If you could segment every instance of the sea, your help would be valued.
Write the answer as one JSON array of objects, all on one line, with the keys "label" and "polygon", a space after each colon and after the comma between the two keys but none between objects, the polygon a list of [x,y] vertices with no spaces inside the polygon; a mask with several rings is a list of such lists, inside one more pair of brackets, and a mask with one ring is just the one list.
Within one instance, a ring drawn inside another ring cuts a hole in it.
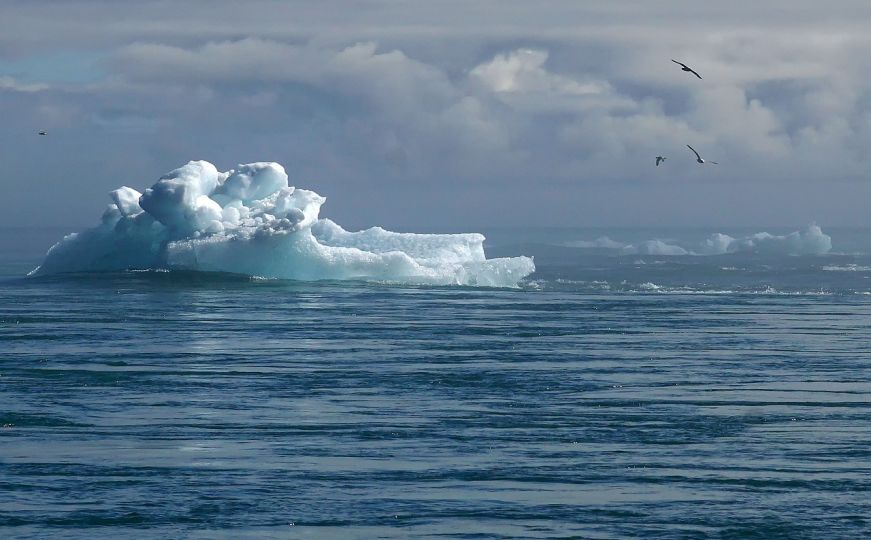
[{"label": "sea", "polygon": [[[25,278],[67,229],[6,229],[0,229],[0,539],[569,538],[614,539],[636,538],[868,538],[871,534],[871,229],[823,229],[833,240],[829,253],[801,255],[751,250],[717,255],[657,255],[601,247],[657,239],[668,245],[691,246],[718,231],[740,239],[754,230],[485,229],[487,256],[534,255],[537,270],[516,288],[410,286],[397,283],[279,281],[232,275],[154,270]],[[766,232],[785,235],[796,227]]]}]

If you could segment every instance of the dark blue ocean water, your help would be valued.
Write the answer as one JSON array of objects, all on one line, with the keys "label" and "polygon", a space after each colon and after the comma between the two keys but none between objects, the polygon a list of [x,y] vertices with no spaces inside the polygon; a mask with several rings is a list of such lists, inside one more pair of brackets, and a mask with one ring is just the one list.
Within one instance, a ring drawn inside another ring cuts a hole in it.
[{"label": "dark blue ocean water", "polygon": [[[296,283],[190,273],[135,272],[22,279],[62,231],[4,230],[0,240],[0,538],[566,538],[860,538],[871,529],[871,231],[832,231],[833,253],[822,256],[739,254],[708,257],[621,256],[565,247],[565,241],[596,239],[600,231],[553,230],[488,232],[490,254],[535,254],[538,271],[519,289],[392,286],[362,283]],[[652,239],[650,231],[610,231],[609,238]],[[672,231],[658,236],[703,238],[698,231]]]}]

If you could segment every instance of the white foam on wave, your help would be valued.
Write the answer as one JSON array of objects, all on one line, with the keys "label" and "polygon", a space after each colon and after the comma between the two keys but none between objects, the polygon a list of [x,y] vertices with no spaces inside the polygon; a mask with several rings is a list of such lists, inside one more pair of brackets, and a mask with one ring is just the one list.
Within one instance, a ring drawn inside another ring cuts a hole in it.
[{"label": "white foam on wave", "polygon": [[707,288],[688,286],[661,286],[648,281],[634,286],[630,286],[622,292],[637,293],[654,293],[668,295],[719,295],[742,294],[782,296],[830,296],[835,293],[822,289],[812,290],[790,291],[777,289],[769,285],[760,289],[723,289]]},{"label": "white foam on wave", "polygon": [[193,161],[162,177],[142,194],[126,186],[109,193],[113,202],[104,212],[100,224],[81,233],[68,235],[49,250],[43,263],[28,275],[71,272],[166,268],[235,273],[262,278],[309,280],[368,280],[399,283],[512,287],[536,269],[530,257],[486,259],[483,248],[484,236],[479,234],[414,234],[389,232],[379,227],[351,233],[329,219],[319,219],[319,212],[326,199],[314,192],[289,186],[285,169],[277,163],[251,163],[223,174],[207,161]]},{"label": "white foam on wave", "polygon": [[604,236],[592,241],[575,241],[566,243],[567,247],[610,250],[622,255],[684,256],[688,255],[699,256],[722,255],[740,253],[798,255],[820,255],[828,253],[831,249],[832,245],[830,236],[822,232],[821,228],[815,224],[810,224],[804,231],[797,231],[784,235],[776,235],[762,232],[737,239],[722,233],[714,233],[698,245],[683,247],[671,241],[654,239],[638,243],[622,243]]}]

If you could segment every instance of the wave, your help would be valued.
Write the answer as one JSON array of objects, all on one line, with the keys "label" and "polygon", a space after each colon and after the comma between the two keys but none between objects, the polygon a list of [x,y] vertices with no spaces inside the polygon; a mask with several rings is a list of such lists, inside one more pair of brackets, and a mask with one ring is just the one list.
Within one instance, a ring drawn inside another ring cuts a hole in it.
[{"label": "wave", "polygon": [[325,198],[314,192],[289,186],[284,168],[276,163],[251,163],[223,173],[207,161],[193,161],[165,175],[143,193],[126,186],[110,192],[111,202],[96,227],[64,237],[48,251],[42,264],[28,274],[32,276],[72,272],[112,271],[134,269],[164,269],[221,272],[268,278],[304,280],[365,280],[415,284],[512,287],[536,269],[531,257],[485,258],[482,234],[413,234],[389,232],[379,227],[349,233],[331,220],[318,217]]},{"label": "wave", "polygon": [[541,279],[524,281],[523,286],[533,290],[551,292],[575,292],[596,295],[672,295],[676,296],[687,295],[705,295],[716,296],[729,295],[752,296],[853,296],[857,295],[864,296],[871,295],[871,291],[860,289],[853,289],[797,287],[775,287],[771,285],[753,285],[733,283],[724,283],[720,286],[709,284],[686,285],[674,284],[667,285],[650,282],[630,282],[625,280],[611,283],[593,280]]},{"label": "wave", "polygon": [[565,246],[582,249],[594,249],[611,251],[620,255],[697,256],[725,255],[738,253],[796,255],[820,255],[828,253],[831,249],[832,245],[830,236],[822,232],[821,228],[815,224],[810,224],[804,231],[797,231],[784,235],[775,235],[763,232],[739,238],[720,233],[713,234],[697,245],[685,247],[659,239],[654,239],[638,243],[622,243],[603,236],[591,241],[577,241],[567,242]]}]

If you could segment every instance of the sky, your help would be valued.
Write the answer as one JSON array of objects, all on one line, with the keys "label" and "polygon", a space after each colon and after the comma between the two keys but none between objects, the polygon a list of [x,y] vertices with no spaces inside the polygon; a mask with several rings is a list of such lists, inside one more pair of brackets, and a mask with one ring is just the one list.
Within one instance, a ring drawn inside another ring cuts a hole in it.
[{"label": "sky", "polygon": [[[579,226],[584,227],[741,227],[871,226],[867,209],[871,196],[871,2],[786,0],[713,2],[448,0],[434,2],[388,1],[317,1],[5,0],[0,5],[0,213],[0,227],[85,226],[97,223],[111,190],[124,184],[142,191],[163,174],[193,159],[207,159],[223,171],[253,161],[278,161],[287,168],[292,186],[313,189],[328,199],[321,213],[352,229],[377,225],[400,230],[434,232],[493,227]],[[686,143],[720,165],[697,165]],[[696,68],[703,80],[681,71],[672,58]],[[656,155],[668,157],[663,166],[653,166]]]}]

